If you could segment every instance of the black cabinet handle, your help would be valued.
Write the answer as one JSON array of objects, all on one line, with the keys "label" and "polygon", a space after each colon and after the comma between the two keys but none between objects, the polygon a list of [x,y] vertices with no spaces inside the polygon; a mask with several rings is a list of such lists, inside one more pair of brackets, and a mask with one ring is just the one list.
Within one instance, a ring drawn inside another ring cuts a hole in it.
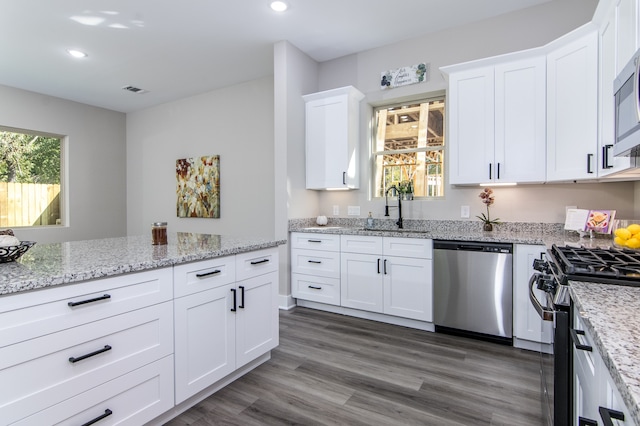
[{"label": "black cabinet handle", "polygon": [[104,348],[95,351],[78,357],[70,357],[68,362],[75,363],[83,360],[97,355],[108,351],[112,349],[112,347],[108,345],[105,345]]},{"label": "black cabinet handle", "polygon": [[68,307],[73,307],[90,303],[96,302],[98,301],[110,299],[112,297],[108,294],[104,294],[103,296],[98,297],[84,300],[76,302],[68,302]]},{"label": "black cabinet handle", "polygon": [[499,181],[500,177],[500,163],[497,163],[497,175],[496,177]]},{"label": "black cabinet handle", "polygon": [[249,263],[252,265],[256,265],[269,262],[269,259],[265,259],[258,261],[253,261]]},{"label": "black cabinet handle", "polygon": [[236,289],[234,288],[230,290],[233,294],[233,307],[231,308],[231,312],[236,312],[237,308],[237,304]]},{"label": "black cabinet handle", "polygon": [[318,286],[313,286],[309,285],[308,288],[316,290],[320,290],[323,288]]},{"label": "black cabinet handle", "polygon": [[386,276],[387,272],[387,259],[384,259],[383,268],[384,273]]},{"label": "black cabinet handle", "polygon": [[605,426],[614,426],[612,420],[613,419],[624,421],[625,419],[624,413],[614,410],[603,407],[599,407],[599,412]]},{"label": "black cabinet handle", "polygon": [[346,172],[343,172],[343,185],[346,185]]},{"label": "black cabinet handle", "polygon": [[593,350],[592,346],[586,345],[581,344],[578,338],[578,335],[583,335],[586,333],[582,330],[570,329],[571,340],[572,340],[576,349],[587,351],[591,352]]},{"label": "black cabinet handle", "polygon": [[598,426],[598,425],[597,421],[591,419],[580,417],[578,419],[578,426]]},{"label": "black cabinet handle", "polygon": [[245,308],[244,304],[245,300],[245,287],[243,286],[239,286],[239,288],[241,292],[241,301],[238,307],[239,308],[243,309]]},{"label": "black cabinet handle", "polygon": [[214,271],[198,274],[196,274],[196,276],[197,278],[201,278],[217,274],[221,273],[221,270],[214,270]]},{"label": "black cabinet handle", "polygon": [[377,261],[377,272],[379,275],[381,271],[380,270],[380,263],[381,259],[378,258]]},{"label": "black cabinet handle", "polygon": [[101,415],[81,425],[82,426],[88,426],[92,425],[105,418],[113,414],[112,410],[106,408],[104,414]]},{"label": "black cabinet handle", "polygon": [[323,241],[319,240],[313,240],[309,239],[308,242],[315,243],[320,243]]},{"label": "black cabinet handle", "polygon": [[492,178],[492,163],[489,163],[489,180],[493,179]]},{"label": "black cabinet handle", "polygon": [[319,264],[323,263],[320,261],[313,260],[308,260],[308,263]]},{"label": "black cabinet handle", "polygon": [[613,146],[612,144],[606,144],[608,145],[604,145],[602,149],[603,153],[603,160],[602,165],[603,169],[606,169],[613,168],[613,166],[610,162],[609,153]]},{"label": "black cabinet handle", "polygon": [[592,162],[593,154],[587,154],[587,173],[591,174],[593,173],[592,166]]}]

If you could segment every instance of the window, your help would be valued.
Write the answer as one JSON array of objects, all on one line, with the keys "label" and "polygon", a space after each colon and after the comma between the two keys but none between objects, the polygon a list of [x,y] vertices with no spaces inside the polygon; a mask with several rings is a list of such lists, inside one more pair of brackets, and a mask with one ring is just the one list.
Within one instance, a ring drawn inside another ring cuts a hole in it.
[{"label": "window", "polygon": [[61,224],[61,203],[60,199],[61,185],[61,137],[0,127],[0,227],[14,227],[41,226]]},{"label": "window", "polygon": [[395,185],[401,191],[411,191],[414,197],[442,197],[444,186],[444,123],[445,105],[444,97],[432,99],[376,109],[373,144],[374,180],[374,197],[383,197],[386,190]]}]

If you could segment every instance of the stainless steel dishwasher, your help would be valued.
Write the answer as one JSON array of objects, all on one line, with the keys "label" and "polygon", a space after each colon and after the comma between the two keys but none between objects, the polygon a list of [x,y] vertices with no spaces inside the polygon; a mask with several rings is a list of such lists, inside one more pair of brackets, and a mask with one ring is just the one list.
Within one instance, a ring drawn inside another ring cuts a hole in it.
[{"label": "stainless steel dishwasher", "polygon": [[512,305],[512,258],[513,244],[451,241],[435,241],[434,243],[434,321],[437,331],[457,334],[477,336],[507,344],[512,343]]}]

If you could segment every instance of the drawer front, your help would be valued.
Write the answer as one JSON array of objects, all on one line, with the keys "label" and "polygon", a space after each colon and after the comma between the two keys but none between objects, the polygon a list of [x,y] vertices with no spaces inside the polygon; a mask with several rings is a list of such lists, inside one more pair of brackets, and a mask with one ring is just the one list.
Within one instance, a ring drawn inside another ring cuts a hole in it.
[{"label": "drawer front", "polygon": [[179,297],[210,289],[235,282],[235,256],[227,256],[209,260],[177,265],[174,268],[174,291],[175,297]]},{"label": "drawer front", "polygon": [[394,237],[383,237],[383,252],[385,256],[394,256],[418,258],[431,259],[433,258],[432,253],[433,244],[431,239],[404,238]]},{"label": "drawer front", "polygon": [[340,306],[340,279],[305,275],[292,273],[292,295],[293,297],[316,302]]},{"label": "drawer front", "polygon": [[291,252],[291,264],[292,272],[304,274],[308,274],[332,278],[340,278],[340,252],[329,252],[313,250],[293,249]]},{"label": "drawer front", "polygon": [[173,356],[168,356],[94,388],[21,420],[13,425],[19,426],[62,425],[76,426],[89,423],[103,416],[103,420],[96,421],[95,425],[125,425],[138,426],[146,423],[167,411],[173,408]]},{"label": "drawer front", "polygon": [[278,270],[278,253],[277,248],[269,248],[240,254],[236,255],[236,281],[241,281],[246,279]]},{"label": "drawer front", "polygon": [[382,255],[383,246],[382,242],[383,238],[374,236],[341,235],[341,251],[343,252],[367,254]]},{"label": "drawer front", "polygon": [[20,342],[105,318],[173,299],[172,268],[164,268],[155,270],[90,281],[64,286],[58,286],[36,291],[21,293],[2,297],[0,305],[0,348]]},{"label": "drawer front", "polygon": [[161,304],[87,324],[0,349],[0,383],[11,383],[11,386],[0,386],[0,418],[12,422],[57,403],[173,353],[173,302],[165,302]]},{"label": "drawer front", "polygon": [[313,233],[291,233],[291,247],[297,249],[310,249],[328,251],[340,251],[340,235]]}]

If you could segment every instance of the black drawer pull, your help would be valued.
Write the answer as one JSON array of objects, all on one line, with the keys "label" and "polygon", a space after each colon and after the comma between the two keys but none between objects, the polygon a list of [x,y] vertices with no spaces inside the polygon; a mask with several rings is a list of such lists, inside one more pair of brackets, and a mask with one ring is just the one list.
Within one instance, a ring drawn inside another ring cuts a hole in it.
[{"label": "black drawer pull", "polygon": [[308,260],[308,263],[320,264],[323,262],[319,261],[313,260]]},{"label": "black drawer pull", "polygon": [[237,308],[237,300],[236,289],[234,288],[235,289],[231,289],[231,291],[233,294],[233,308],[231,308],[232,313],[233,312],[236,312]]},{"label": "black drawer pull", "polygon": [[221,270],[214,270],[209,272],[197,274],[196,275],[197,278],[201,278],[217,274],[221,273]]},{"label": "black drawer pull", "polygon": [[241,301],[238,307],[243,309],[245,308],[244,304],[245,300],[245,287],[243,286],[239,286],[239,288],[241,291]]},{"label": "black drawer pull", "polygon": [[578,417],[578,426],[598,426],[598,425],[597,421],[594,421],[594,420],[582,417]]},{"label": "black drawer pull", "polygon": [[105,413],[87,422],[80,426],[88,426],[92,425],[114,413],[109,409],[105,409]]},{"label": "black drawer pull", "polygon": [[108,294],[104,294],[103,296],[98,297],[81,301],[77,302],[68,302],[68,307],[73,307],[81,305],[95,302],[103,300],[109,299],[112,297]]},{"label": "black drawer pull", "polygon": [[70,357],[68,362],[75,363],[83,360],[97,355],[108,351],[112,349],[112,347],[108,345],[105,345],[104,348],[95,351],[81,356],[79,357]]},{"label": "black drawer pull", "polygon": [[612,418],[613,419],[624,421],[625,419],[624,413],[614,410],[603,407],[599,407],[599,412],[605,426],[613,426]]},{"label": "black drawer pull", "polygon": [[250,262],[252,266],[253,265],[256,265],[264,263],[268,263],[269,261],[269,259],[265,259],[258,261],[254,261]]},{"label": "black drawer pull", "polygon": [[323,241],[319,240],[313,240],[309,239],[308,242],[315,243],[320,243]]},{"label": "black drawer pull", "polygon": [[572,340],[576,349],[587,351],[591,352],[593,350],[592,346],[588,345],[584,345],[579,341],[578,336],[579,335],[583,335],[586,333],[582,330],[570,329],[571,340]]},{"label": "black drawer pull", "polygon": [[318,286],[313,286],[309,285],[308,288],[316,290],[320,290],[323,288]]}]

